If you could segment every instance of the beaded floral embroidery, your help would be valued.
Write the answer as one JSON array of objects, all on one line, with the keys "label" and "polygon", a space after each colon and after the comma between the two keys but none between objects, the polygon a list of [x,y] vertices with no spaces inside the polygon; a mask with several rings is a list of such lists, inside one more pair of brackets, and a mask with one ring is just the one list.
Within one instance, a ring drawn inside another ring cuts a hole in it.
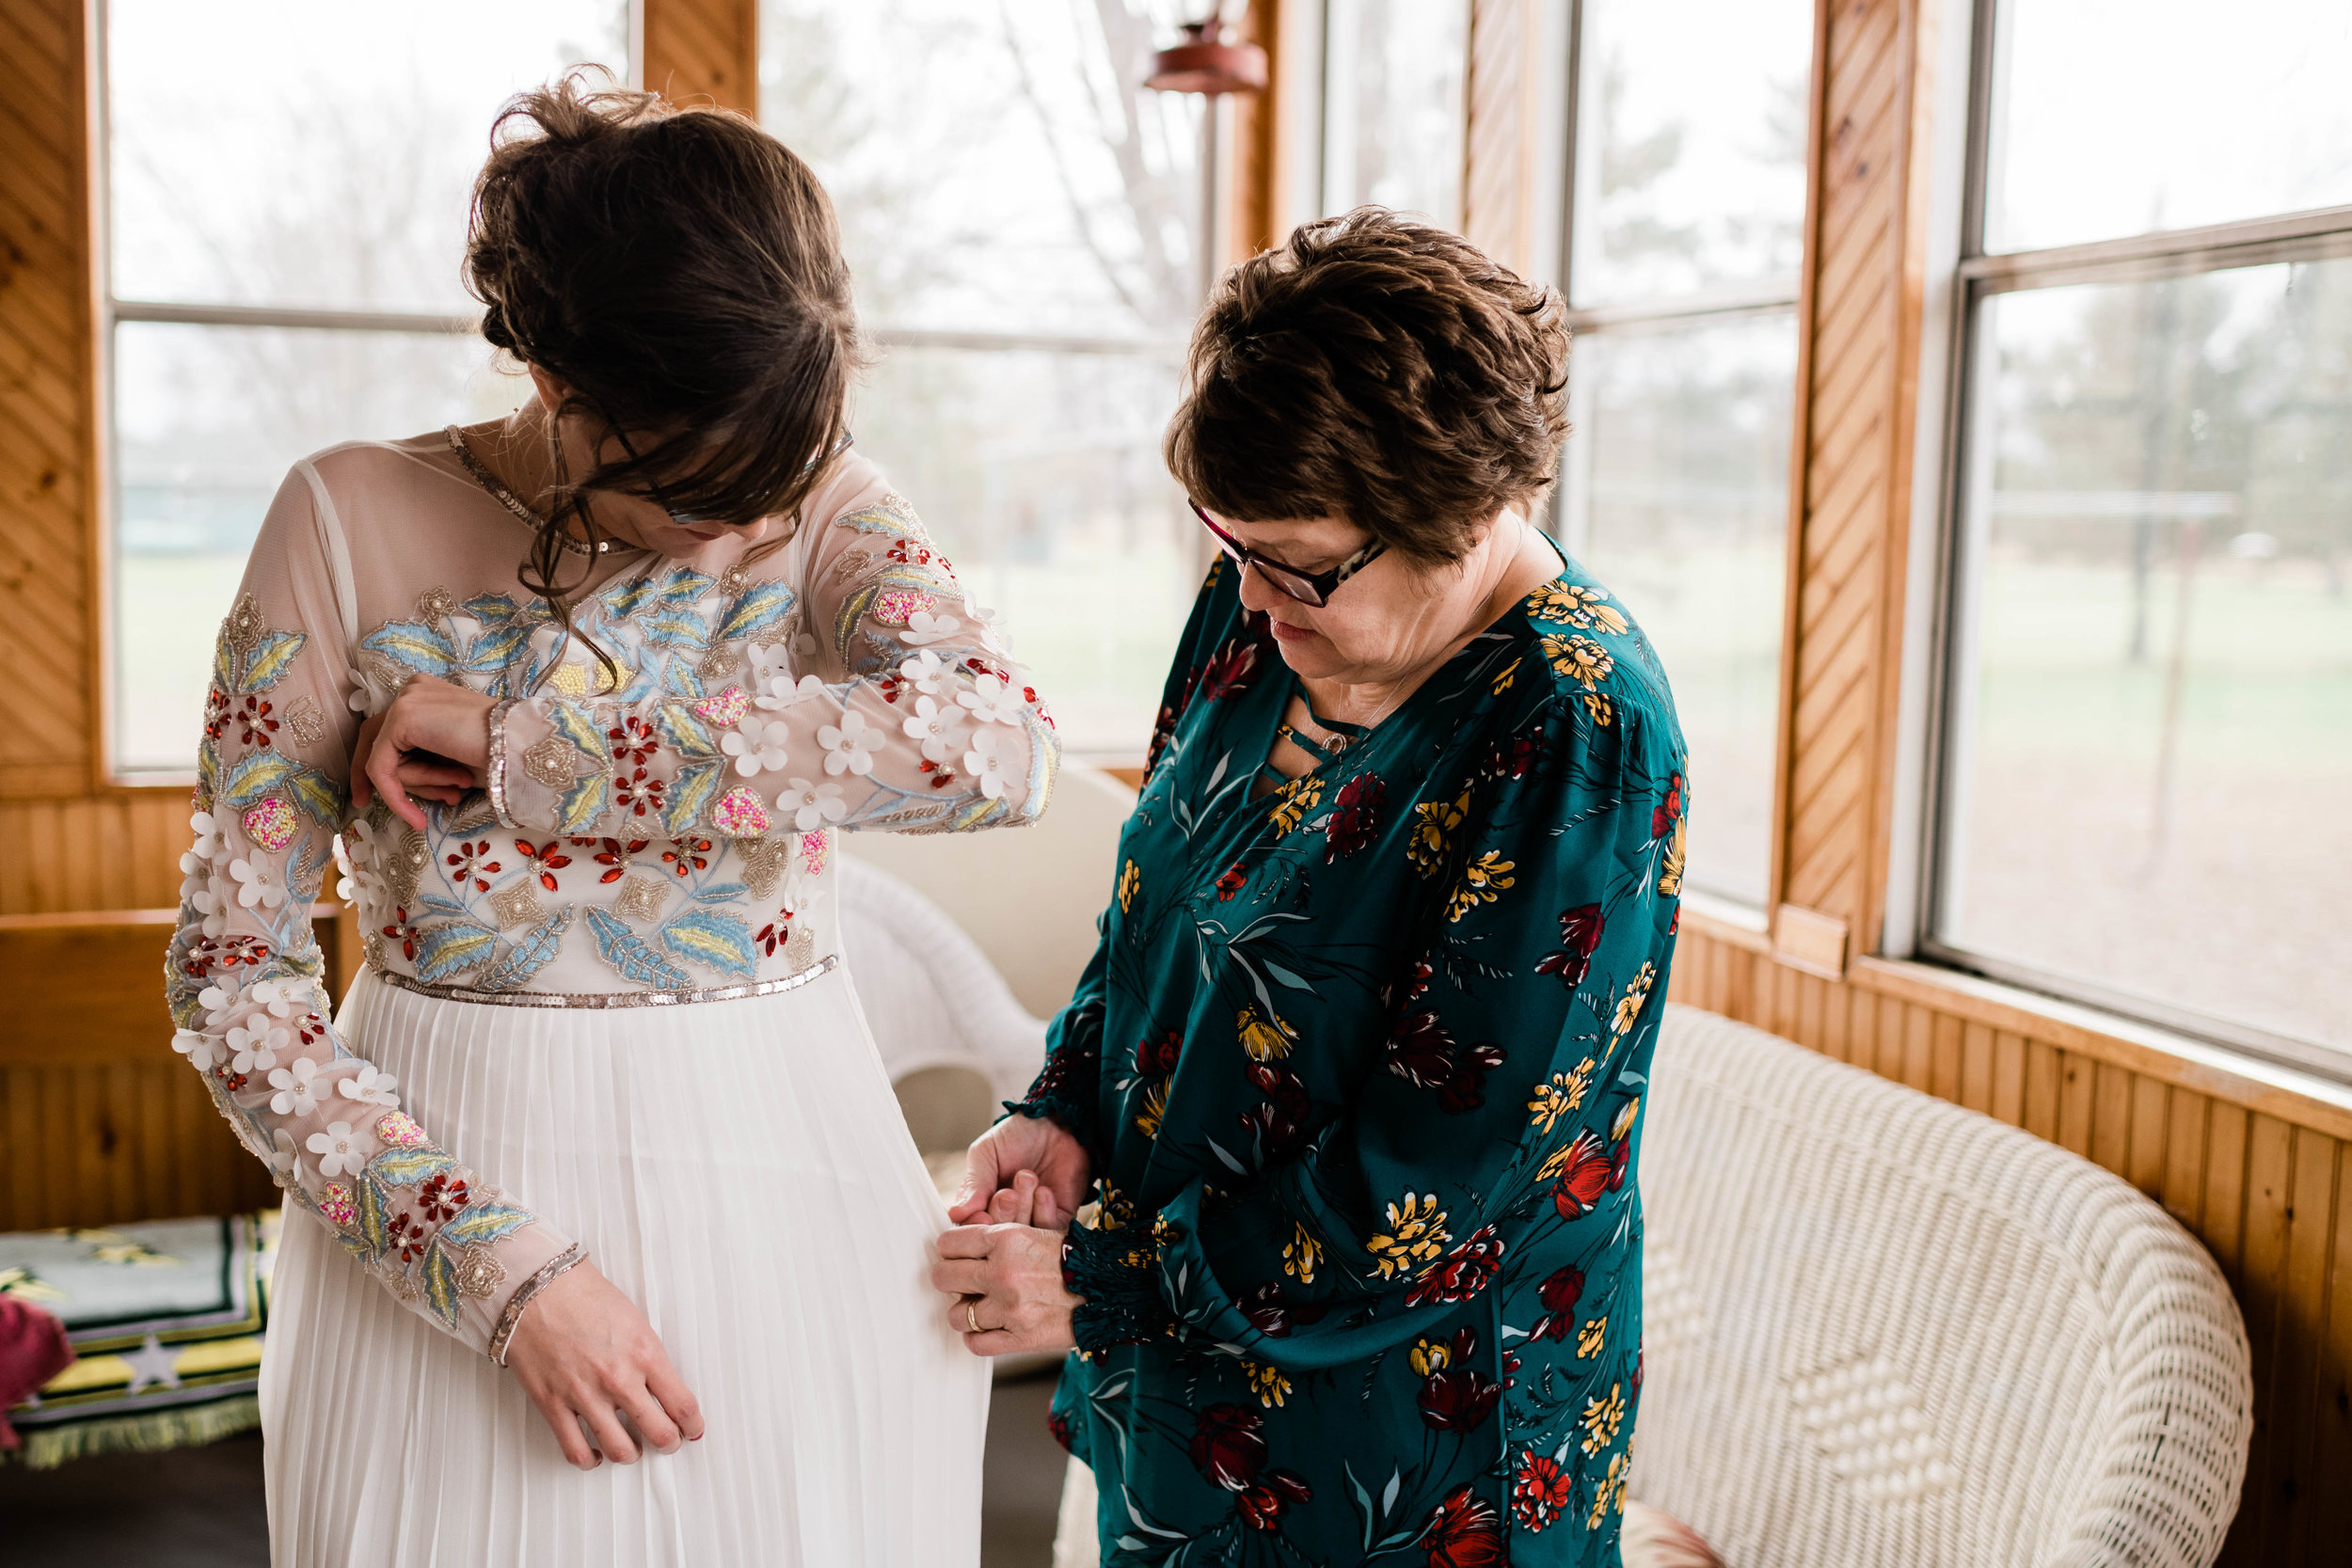
[{"label": "beaded floral embroidery", "polygon": [[283,850],[295,835],[298,826],[294,808],[284,800],[273,797],[262,800],[246,812],[241,820],[247,836],[263,848],[273,852]]}]

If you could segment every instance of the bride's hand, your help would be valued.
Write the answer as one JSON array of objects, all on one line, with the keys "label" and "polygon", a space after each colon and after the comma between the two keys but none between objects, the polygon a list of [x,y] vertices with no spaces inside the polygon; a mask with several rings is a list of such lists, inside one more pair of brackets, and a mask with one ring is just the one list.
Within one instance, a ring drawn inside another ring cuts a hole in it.
[{"label": "bride's hand", "polygon": [[488,762],[488,715],[496,701],[469,689],[420,674],[411,678],[384,712],[369,718],[358,733],[350,773],[352,811],[360,812],[379,794],[397,816],[421,832],[427,831],[424,816],[412,796],[453,804],[468,790],[485,785]]},{"label": "bride's hand", "polygon": [[941,1235],[930,1276],[935,1287],[953,1298],[946,1307],[947,1320],[973,1354],[988,1356],[1032,1351],[1064,1351],[1073,1347],[1072,1313],[1082,1299],[1064,1288],[1060,1266],[1061,1242],[1069,1222],[1050,1189],[1041,1185],[1033,1172],[1024,1170],[995,1194],[985,1216],[991,1223],[952,1228]]},{"label": "bride's hand", "polygon": [[618,1418],[625,1414],[651,1448],[665,1454],[704,1434],[704,1421],[694,1397],[675,1372],[658,1336],[638,1307],[585,1260],[562,1274],[529,1303],[508,1343],[506,1364],[548,1423],[567,1461],[582,1470],[596,1468],[600,1454],[622,1464],[634,1463],[641,1451]]},{"label": "bride's hand", "polygon": [[948,1212],[950,1221],[962,1226],[988,1212],[999,1193],[1012,1185],[1015,1172],[1032,1171],[1065,1222],[1084,1202],[1090,1177],[1090,1162],[1085,1148],[1073,1134],[1053,1119],[1015,1115],[994,1124],[970,1147],[964,1181]]}]

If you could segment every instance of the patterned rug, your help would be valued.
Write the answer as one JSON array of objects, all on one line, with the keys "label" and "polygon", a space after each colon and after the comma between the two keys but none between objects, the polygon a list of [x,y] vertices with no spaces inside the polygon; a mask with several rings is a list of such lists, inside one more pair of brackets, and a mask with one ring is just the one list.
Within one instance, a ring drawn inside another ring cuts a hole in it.
[{"label": "patterned rug", "polygon": [[14,1459],[33,1468],[48,1468],[88,1453],[151,1451],[202,1443],[260,1425],[256,1393],[279,1214],[274,1210],[246,1214],[150,1222],[109,1228],[0,1233],[0,1291],[61,1318],[78,1359],[6,1415],[24,1440]]}]

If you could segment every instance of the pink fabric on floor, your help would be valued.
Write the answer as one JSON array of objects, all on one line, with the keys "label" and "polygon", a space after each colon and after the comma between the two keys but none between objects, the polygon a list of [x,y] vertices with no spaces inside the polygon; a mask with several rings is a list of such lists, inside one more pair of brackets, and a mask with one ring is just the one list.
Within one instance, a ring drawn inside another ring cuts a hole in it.
[{"label": "pink fabric on floor", "polygon": [[75,1359],[61,1321],[47,1311],[7,1295],[0,1295],[0,1449],[13,1449],[21,1445],[18,1435],[4,1414],[40,1387]]}]

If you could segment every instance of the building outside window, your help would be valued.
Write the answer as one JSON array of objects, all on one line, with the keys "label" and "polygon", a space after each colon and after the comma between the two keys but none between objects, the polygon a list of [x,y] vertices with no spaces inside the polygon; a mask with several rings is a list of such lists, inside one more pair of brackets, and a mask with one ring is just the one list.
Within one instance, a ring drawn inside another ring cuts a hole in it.
[{"label": "building outside window", "polygon": [[[1770,870],[1797,340],[1795,309],[1804,208],[1806,95],[1814,24],[1806,0],[1715,0],[1672,8],[1630,0],[1586,0],[1577,8],[1565,279],[1576,334],[1558,526],[1565,545],[1619,595],[1660,651],[1677,697],[1692,761],[1689,887],[1758,910],[1765,903]],[[1717,46],[1691,51],[1695,35]]]},{"label": "building outside window", "polygon": [[[629,27],[624,0],[513,0],[491,7],[439,1],[332,7],[241,0],[229,25],[219,8],[145,0],[108,0],[102,6],[104,231],[101,343],[106,358],[113,513],[109,540],[110,766],[121,777],[192,774],[213,641],[270,498],[292,461],[342,439],[401,436],[507,411],[528,394],[526,382],[493,364],[459,276],[469,191],[500,103],[577,62],[602,63],[626,78]],[[369,62],[362,72],[326,68],[353,58]]]},{"label": "building outside window", "polygon": [[1993,974],[2296,1061],[2340,1068],[2352,1033],[2342,992],[2352,927],[2352,12],[2324,0],[2249,0],[2219,28],[2186,0],[1986,0],[1979,25],[1972,209],[1963,222],[1962,371],[1935,839],[1924,926],[1930,952]]}]

